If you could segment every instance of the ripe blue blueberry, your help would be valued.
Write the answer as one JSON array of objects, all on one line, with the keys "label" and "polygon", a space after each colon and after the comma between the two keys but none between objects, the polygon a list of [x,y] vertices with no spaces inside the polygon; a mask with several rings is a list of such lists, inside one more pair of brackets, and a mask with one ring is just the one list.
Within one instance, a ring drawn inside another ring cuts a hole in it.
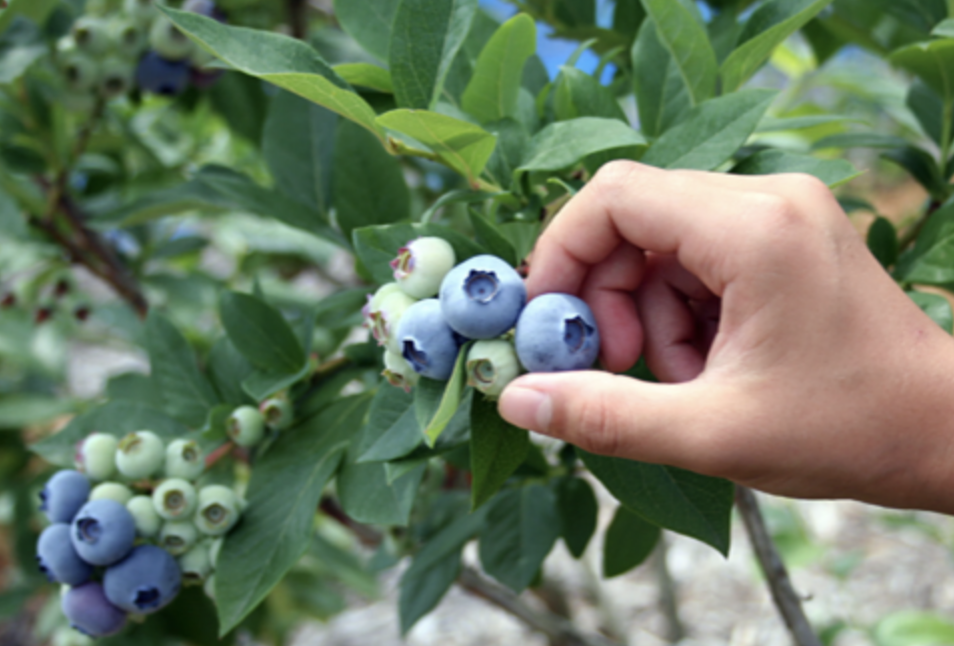
[{"label": "ripe blue blueberry", "polygon": [[418,374],[432,379],[446,380],[451,376],[461,342],[460,338],[445,321],[440,301],[436,299],[426,299],[418,302],[406,310],[401,319],[397,329],[397,337],[403,357]]},{"label": "ripe blue blueberry", "polygon": [[114,605],[129,612],[140,614],[148,614],[158,611],[174,599],[181,586],[181,573],[175,558],[163,549],[149,544],[139,546],[132,550],[126,558],[108,568],[103,577],[103,585],[106,597]]},{"label": "ripe blue blueberry", "polygon": [[99,582],[91,581],[70,589],[62,597],[61,606],[64,614],[72,627],[86,635],[95,638],[109,636],[117,633],[126,625],[126,613],[118,608],[107,599],[102,586]]},{"label": "ripe blue blueberry", "polygon": [[70,525],[66,523],[55,523],[44,529],[39,538],[37,546],[37,560],[41,571],[46,575],[49,580],[74,586],[84,583],[93,575],[93,567],[81,559],[73,547],[70,538]]},{"label": "ripe blue blueberry", "polygon": [[187,61],[170,61],[163,58],[156,52],[150,51],[145,54],[139,62],[136,72],[136,83],[144,91],[166,96],[174,96],[183,92],[189,84],[190,76],[190,69]]},{"label": "ripe blue blueberry", "polygon": [[123,504],[111,499],[101,499],[89,502],[81,508],[74,518],[71,529],[71,541],[78,554],[89,564],[107,566],[118,561],[127,555],[132,547],[136,534],[135,519]]},{"label": "ripe blue blueberry", "polygon": [[74,470],[61,470],[50,478],[40,493],[41,504],[40,509],[45,512],[50,521],[56,523],[69,523],[80,508],[85,504],[90,492],[90,484],[86,476]]},{"label": "ripe blue blueberry", "polygon": [[440,299],[442,310],[447,323],[458,333],[468,338],[481,339],[492,339],[502,334],[514,326],[526,302],[527,294],[522,278],[509,264],[497,257],[489,255],[480,255],[461,263],[448,273],[441,284]]},{"label": "ripe blue blueberry", "polygon": [[528,303],[517,321],[515,343],[518,356],[524,367],[531,372],[549,372],[586,369],[592,365],[599,353],[600,337],[593,314],[584,301],[572,295],[552,293],[538,296]]}]

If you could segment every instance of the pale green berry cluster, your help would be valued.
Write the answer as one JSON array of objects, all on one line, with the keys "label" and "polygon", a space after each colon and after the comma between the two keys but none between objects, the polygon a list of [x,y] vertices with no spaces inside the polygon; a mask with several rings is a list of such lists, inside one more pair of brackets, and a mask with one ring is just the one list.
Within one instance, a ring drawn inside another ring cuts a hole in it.
[{"label": "pale green berry cluster", "polygon": [[77,466],[92,480],[98,483],[90,491],[89,500],[108,498],[124,504],[134,519],[138,542],[158,545],[176,557],[185,583],[206,584],[206,591],[212,591],[214,584],[208,583],[214,572],[214,564],[224,536],[236,525],[245,507],[245,502],[232,488],[216,484],[200,485],[196,483],[205,471],[205,454],[194,440],[176,439],[167,444],[153,432],[140,429],[121,438],[105,433],[92,433],[82,442],[77,453]]},{"label": "pale green berry cluster", "polygon": [[249,405],[241,406],[233,410],[226,421],[226,431],[229,439],[237,445],[243,447],[252,447],[258,444],[264,439],[267,428],[277,431],[284,430],[290,426],[294,417],[292,405],[287,399],[280,397],[275,397],[263,401],[258,408]]}]

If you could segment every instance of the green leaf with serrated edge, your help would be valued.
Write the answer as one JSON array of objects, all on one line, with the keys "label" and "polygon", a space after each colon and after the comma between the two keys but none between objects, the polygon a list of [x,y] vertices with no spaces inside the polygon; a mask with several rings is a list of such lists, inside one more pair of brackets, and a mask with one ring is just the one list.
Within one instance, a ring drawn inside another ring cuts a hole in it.
[{"label": "green leaf with serrated edge", "polygon": [[433,447],[437,439],[447,426],[457,411],[461,404],[466,386],[466,355],[473,342],[467,342],[459,349],[451,377],[447,382],[438,407],[434,414],[426,424],[422,423],[425,440],[429,446]]},{"label": "green leaf with serrated edge", "polygon": [[400,0],[335,0],[335,18],[344,30],[349,34],[368,52],[383,62],[388,61],[388,52],[394,16]]},{"label": "green leaf with serrated edge", "polygon": [[199,428],[204,424],[208,409],[221,402],[218,395],[208,380],[199,370],[196,357],[185,338],[168,320],[153,310],[147,318],[145,329],[152,376],[163,397],[168,412],[174,417],[192,428]]},{"label": "green leaf with serrated edge", "polygon": [[45,395],[24,393],[15,393],[0,397],[0,428],[18,429],[28,425],[40,423],[51,420],[56,417],[72,412],[76,406],[76,402],[66,398]]},{"label": "green leaf with serrated edge", "polygon": [[830,187],[835,187],[862,174],[849,161],[840,159],[823,159],[812,156],[775,149],[761,151],[745,159],[732,169],[731,173],[746,175],[766,175],[776,173],[806,173],[818,178]]},{"label": "green leaf with serrated edge", "polygon": [[656,25],[659,39],[671,55],[687,88],[693,104],[699,104],[712,96],[715,91],[718,68],[716,57],[704,28],[681,3],[670,0],[642,0],[645,9]]},{"label": "green leaf with serrated edge", "polygon": [[503,259],[512,266],[516,267],[519,262],[514,247],[493,224],[473,209],[469,209],[468,213],[470,222],[474,230],[474,235],[477,242],[487,249],[489,253]]},{"label": "green leaf with serrated edge", "polygon": [[362,87],[385,93],[393,93],[393,84],[388,70],[374,64],[357,62],[359,63],[344,63],[333,66],[334,71],[344,80],[351,85]]},{"label": "green leaf with serrated edge", "polygon": [[[411,564],[402,576],[400,585],[399,611],[401,622],[401,629],[404,634],[423,616],[435,607],[453,580],[442,585],[449,577],[450,563],[456,563],[459,569],[460,553],[466,543],[475,536],[484,522],[487,513],[485,508],[474,513],[458,517],[431,537],[412,559]],[[454,579],[457,575],[455,570]]]},{"label": "green leaf with serrated edge", "polygon": [[496,141],[495,136],[476,125],[445,115],[424,110],[399,109],[388,112],[377,118],[377,125],[409,136],[428,147],[442,162],[467,178],[473,185],[484,168],[495,147]]},{"label": "green leaf with serrated edge", "polygon": [[34,444],[30,448],[50,464],[73,468],[76,444],[92,432],[101,432],[121,437],[130,432],[148,429],[165,441],[189,435],[188,429],[163,411],[143,403],[126,400],[108,402],[74,417],[63,430]]},{"label": "green leaf with serrated edge", "polygon": [[433,107],[442,91],[445,79],[457,54],[464,42],[475,16],[478,6],[478,0],[445,0],[435,3],[428,0],[401,0],[395,12],[388,53],[388,59],[397,102],[400,107],[426,109]]},{"label": "green leaf with serrated edge", "polygon": [[243,513],[241,522],[228,536],[223,545],[216,571],[216,601],[220,622],[220,634],[224,634],[240,623],[267,595],[297,561],[308,546],[313,527],[315,513],[323,490],[334,474],[365,414],[370,397],[362,395],[340,400],[311,419],[279,437],[267,452],[256,461],[246,495],[249,505]]},{"label": "green leaf with serrated edge", "polygon": [[851,148],[855,147],[878,148],[894,148],[907,145],[907,140],[897,136],[874,132],[852,132],[848,133],[840,133],[824,137],[813,143],[811,147],[812,150],[819,150],[827,148]]},{"label": "green leaf with serrated edge", "polygon": [[712,170],[730,158],[745,142],[778,92],[770,90],[750,89],[710,100],[694,108],[682,122],[665,132],[650,148],[642,158],[642,162],[662,168],[680,168],[702,170]]},{"label": "green leaf with serrated edge", "polygon": [[660,537],[661,532],[659,527],[648,522],[623,506],[619,506],[605,534],[603,554],[603,577],[608,579],[622,574],[641,564],[650,556]]},{"label": "green leaf with serrated edge", "polygon": [[596,455],[577,449],[578,454],[589,469],[621,503],[647,520],[662,527],[700,540],[712,546],[724,554],[728,553],[730,538],[730,523],[735,485],[726,480],[701,475],[676,468]]},{"label": "green leaf with serrated edge", "polygon": [[486,523],[482,529],[479,542],[479,553],[482,567],[490,575],[517,593],[523,591],[533,580],[560,534],[562,526],[554,492],[548,487],[533,484],[501,491],[495,496],[488,508]]},{"label": "green leaf with serrated edge", "polygon": [[249,376],[254,369],[247,359],[238,351],[226,335],[213,344],[207,360],[208,373],[213,384],[219,393],[223,401],[235,405],[252,403],[249,397],[243,390],[241,385],[243,380]]},{"label": "green leaf with serrated edge", "polygon": [[608,87],[601,85],[596,78],[574,67],[563,66],[554,87],[554,109],[558,120],[563,121],[581,117],[595,117],[616,119],[628,124],[626,116],[613,93]]},{"label": "green leaf with serrated edge", "polygon": [[520,465],[526,456],[529,443],[529,433],[510,424],[503,420],[497,411],[496,403],[481,395],[475,395],[471,408],[471,437],[470,450],[472,478],[471,497],[471,509],[477,509],[493,496]]},{"label": "green leaf with serrated edge", "polygon": [[466,112],[483,123],[516,116],[518,95],[526,61],[536,51],[536,25],[528,14],[518,14],[499,27],[481,51],[472,76],[462,96],[461,105]]},{"label": "green leaf with serrated edge", "polygon": [[623,148],[644,149],[647,141],[636,131],[626,124],[614,119],[591,117],[582,117],[567,121],[550,124],[532,137],[525,153],[524,160],[515,173],[538,171],[554,171],[566,169],[580,162],[583,158],[598,152]]},{"label": "green leaf with serrated edge", "polygon": [[[365,130],[347,121],[343,121],[339,124],[335,141],[333,187],[336,221],[343,234],[350,240],[352,230],[364,226],[388,224],[408,219],[410,212],[410,195],[400,162],[386,152],[375,138]],[[373,178],[374,189],[369,191],[368,178]]]},{"label": "green leaf with serrated edge", "polygon": [[480,246],[465,236],[445,226],[434,224],[413,224],[409,223],[359,228],[352,233],[355,252],[376,283],[383,285],[394,280],[393,271],[389,263],[397,257],[399,249],[418,237],[427,236],[436,236],[445,239],[454,249],[457,263],[485,252]]},{"label": "green leaf with serrated edge", "polygon": [[810,20],[832,2],[832,0],[773,0],[759,6],[749,18],[744,26],[735,50],[726,58],[721,67],[722,91],[727,94],[737,90],[764,64],[776,47]]},{"label": "green leaf with serrated edge", "polygon": [[908,291],[907,294],[927,315],[949,334],[954,333],[954,312],[948,299],[940,295],[914,291]]},{"label": "green leaf with serrated edge", "polygon": [[568,476],[558,480],[555,485],[558,509],[562,520],[562,535],[567,548],[573,557],[580,559],[596,529],[599,506],[594,492],[591,485],[584,479],[572,476]]},{"label": "green leaf with serrated edge", "polygon": [[900,280],[913,283],[932,285],[945,285],[954,282],[954,203],[949,203],[932,214],[923,228],[907,258],[902,258],[904,267],[899,266]]},{"label": "green leaf with serrated edge", "polygon": [[228,26],[210,18],[192,13],[159,6],[161,10],[187,35],[202,48],[216,56],[235,69],[300,95],[360,124],[383,139],[383,134],[375,123],[376,115],[373,108],[340,78],[312,47],[302,41],[276,33],[261,30]]},{"label": "green leaf with serrated edge", "polygon": [[226,291],[222,294],[219,301],[219,312],[222,323],[231,341],[239,352],[253,365],[263,370],[278,373],[294,373],[299,371],[306,358],[304,349],[290,326],[278,310],[262,300],[247,294]]},{"label": "green leaf with serrated edge", "polygon": [[271,99],[262,137],[262,154],[279,192],[296,201],[325,213],[329,210],[332,191],[331,183],[335,137],[339,116],[333,112],[290,92],[280,91]]},{"label": "green leaf with serrated edge", "polygon": [[417,420],[414,404],[414,397],[402,389],[381,384],[372,403],[369,415],[368,426],[385,430],[367,447],[360,447],[359,463],[395,460],[406,456],[422,443],[422,429]]},{"label": "green leaf with serrated edge", "polygon": [[867,232],[866,240],[868,248],[883,267],[887,268],[891,266],[897,261],[899,250],[899,242],[897,232],[893,224],[888,219],[879,216],[872,223]]}]

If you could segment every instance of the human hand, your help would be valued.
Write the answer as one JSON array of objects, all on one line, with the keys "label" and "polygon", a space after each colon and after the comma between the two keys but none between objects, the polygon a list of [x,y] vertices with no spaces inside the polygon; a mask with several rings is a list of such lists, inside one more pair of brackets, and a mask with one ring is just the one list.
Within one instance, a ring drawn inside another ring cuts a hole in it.
[{"label": "human hand", "polygon": [[527,285],[530,296],[557,291],[580,295],[592,306],[602,336],[602,365],[615,373],[629,369],[644,351],[649,368],[665,383],[655,384],[605,372],[536,373],[512,381],[499,400],[499,411],[509,422],[567,441],[595,453],[671,465],[726,478],[770,493],[805,498],[848,497],[884,505],[954,512],[954,342],[905,295],[871,255],[826,186],[810,176],[797,174],[749,177],[691,171],[665,171],[628,161],[607,164],[563,209],[536,244]]}]

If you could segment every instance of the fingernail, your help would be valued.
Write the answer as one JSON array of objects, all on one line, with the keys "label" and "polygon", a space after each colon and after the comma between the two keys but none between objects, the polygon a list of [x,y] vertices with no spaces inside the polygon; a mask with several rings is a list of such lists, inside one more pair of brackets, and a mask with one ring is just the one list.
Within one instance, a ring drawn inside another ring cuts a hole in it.
[{"label": "fingernail", "polygon": [[527,429],[546,434],[552,417],[552,402],[549,394],[528,388],[511,386],[504,391],[499,401],[498,409],[502,417],[512,424],[521,428]]}]

